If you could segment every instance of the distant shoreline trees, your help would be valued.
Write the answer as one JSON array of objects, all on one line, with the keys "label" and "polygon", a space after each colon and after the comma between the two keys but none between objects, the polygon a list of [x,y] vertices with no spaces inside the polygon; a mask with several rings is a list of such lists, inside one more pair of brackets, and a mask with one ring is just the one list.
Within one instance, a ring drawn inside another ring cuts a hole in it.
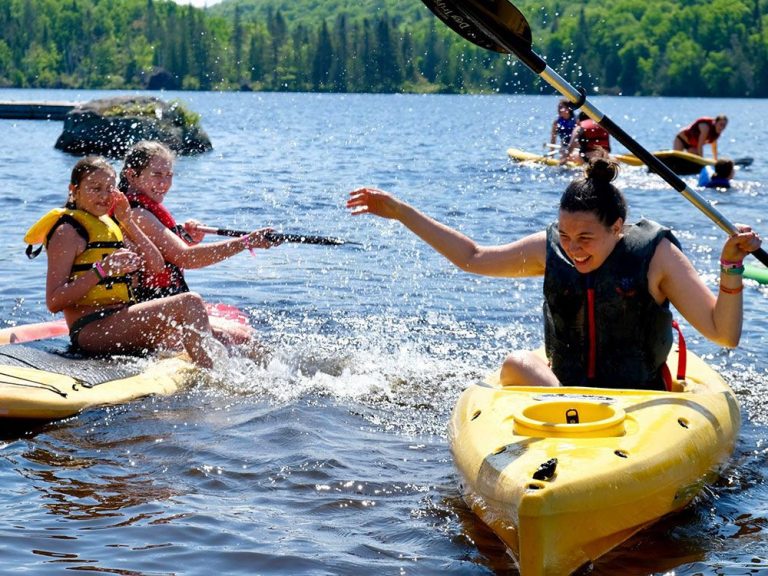
[{"label": "distant shoreline trees", "polygon": [[[353,9],[340,10],[338,0],[315,0],[299,19],[296,15],[302,0],[230,0],[207,11],[162,0],[4,0],[0,5],[0,83],[1,87],[124,89],[155,87],[191,90],[235,90],[345,92],[472,92],[533,93],[546,88],[514,58],[481,50],[453,34],[415,0],[376,0],[377,11],[361,2]],[[553,67],[574,82],[607,94],[732,97],[768,97],[768,0],[596,0],[567,4],[559,0],[523,0],[514,2],[529,16],[536,49]]]}]

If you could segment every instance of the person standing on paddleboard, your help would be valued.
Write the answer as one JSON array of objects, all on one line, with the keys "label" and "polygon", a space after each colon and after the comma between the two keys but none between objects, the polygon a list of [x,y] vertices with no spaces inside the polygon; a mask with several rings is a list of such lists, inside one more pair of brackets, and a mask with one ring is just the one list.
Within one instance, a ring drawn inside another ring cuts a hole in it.
[{"label": "person standing on paddleboard", "polygon": [[200,295],[190,292],[137,304],[133,294],[132,277],[141,270],[157,272],[163,269],[163,255],[140,228],[127,199],[116,187],[116,172],[106,159],[99,157],[87,157],[77,162],[71,174],[68,200],[65,207],[52,210],[31,227],[24,239],[29,245],[42,244],[46,247],[48,259],[46,302],[50,312],[63,312],[68,326],[73,347],[77,350],[94,354],[115,354],[140,353],[165,347],[172,348],[181,344],[194,362],[203,367],[212,367],[212,360],[203,342],[212,335],[207,313]]},{"label": "person standing on paddleboard", "polygon": [[720,136],[725,129],[728,123],[728,118],[724,115],[720,115],[714,118],[708,117],[701,117],[697,119],[688,126],[678,132],[673,142],[673,149],[676,151],[683,151],[703,157],[703,148],[705,144],[710,144],[712,148],[713,159],[717,161],[718,155],[717,142]]},{"label": "person standing on paddleboard", "polygon": [[559,139],[561,145],[559,150],[561,158],[565,157],[567,152],[571,137],[576,126],[576,120],[570,102],[565,99],[561,99],[558,103],[558,115],[552,125],[550,140],[550,144],[553,148]]},{"label": "person standing on paddleboard", "polygon": [[[129,150],[124,159],[124,164],[120,174],[119,189],[126,195],[135,213],[137,224],[147,236],[159,249],[164,259],[164,268],[158,273],[142,272],[136,292],[137,300],[144,301],[190,291],[184,277],[184,269],[198,269],[220,262],[244,251],[259,248],[267,249],[280,243],[265,238],[272,228],[258,229],[244,236],[205,244],[201,243],[205,234],[198,231],[199,222],[190,220],[179,226],[163,202],[172,185],[175,156],[169,148],[157,141],[140,141]],[[245,326],[212,318],[212,327],[217,338],[226,344],[243,344],[250,341],[250,330]]]},{"label": "person standing on paddleboard", "polygon": [[572,182],[561,197],[558,219],[544,230],[500,246],[481,246],[463,234],[436,221],[388,193],[374,188],[361,188],[351,192],[347,205],[353,215],[370,214],[399,221],[459,268],[476,274],[500,277],[544,276],[546,362],[532,352],[520,351],[509,355],[501,368],[501,384],[545,386],[574,385],[652,389],[668,389],[671,384],[665,363],[673,341],[670,303],[703,335],[721,346],[734,347],[739,343],[742,325],[742,259],[762,245],[757,233],[744,225],[724,243],[721,254],[721,270],[718,295],[713,294],[695,270],[669,229],[648,220],[626,225],[627,207],[622,193],[612,184],[619,167],[606,159],[595,159],[588,165],[585,176]]}]

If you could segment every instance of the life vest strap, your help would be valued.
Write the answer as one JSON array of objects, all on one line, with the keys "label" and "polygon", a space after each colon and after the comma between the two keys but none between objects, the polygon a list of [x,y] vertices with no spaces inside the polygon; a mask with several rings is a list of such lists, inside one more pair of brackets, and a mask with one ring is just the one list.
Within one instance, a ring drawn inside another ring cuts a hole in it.
[{"label": "life vest strap", "polygon": [[[686,377],[687,359],[687,348],[682,331],[677,321],[672,320],[672,327],[677,331],[678,337],[678,359],[676,379],[678,381],[684,381]],[[673,382],[670,369],[666,362],[661,366],[662,377],[667,391],[672,391],[673,387]]]}]

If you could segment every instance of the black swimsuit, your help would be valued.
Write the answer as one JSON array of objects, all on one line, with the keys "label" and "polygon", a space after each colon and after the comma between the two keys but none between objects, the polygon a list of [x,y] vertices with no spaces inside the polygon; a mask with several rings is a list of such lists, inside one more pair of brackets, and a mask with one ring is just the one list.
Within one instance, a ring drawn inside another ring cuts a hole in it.
[{"label": "black swimsuit", "polygon": [[684,150],[687,151],[694,148],[690,146],[690,143],[679,134],[675,137],[684,145]]},{"label": "black swimsuit", "polygon": [[69,332],[70,340],[73,348],[77,350],[81,349],[78,342],[78,338],[80,333],[88,324],[108,317],[125,308],[123,307],[118,307],[114,308],[110,308],[84,315],[72,323]]}]

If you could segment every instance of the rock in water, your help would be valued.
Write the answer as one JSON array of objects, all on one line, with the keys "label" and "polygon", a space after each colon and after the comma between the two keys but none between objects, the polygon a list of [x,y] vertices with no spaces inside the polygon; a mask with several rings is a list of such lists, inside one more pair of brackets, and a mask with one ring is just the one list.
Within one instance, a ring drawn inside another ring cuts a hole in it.
[{"label": "rock in water", "polygon": [[199,115],[188,111],[179,101],[165,102],[155,97],[141,96],[123,96],[93,100],[75,108],[65,116],[63,131],[55,144],[56,148],[69,153],[81,155],[94,154],[121,159],[132,145],[141,140],[159,140],[181,155],[191,155],[209,151],[213,148],[209,138],[199,124]]}]

